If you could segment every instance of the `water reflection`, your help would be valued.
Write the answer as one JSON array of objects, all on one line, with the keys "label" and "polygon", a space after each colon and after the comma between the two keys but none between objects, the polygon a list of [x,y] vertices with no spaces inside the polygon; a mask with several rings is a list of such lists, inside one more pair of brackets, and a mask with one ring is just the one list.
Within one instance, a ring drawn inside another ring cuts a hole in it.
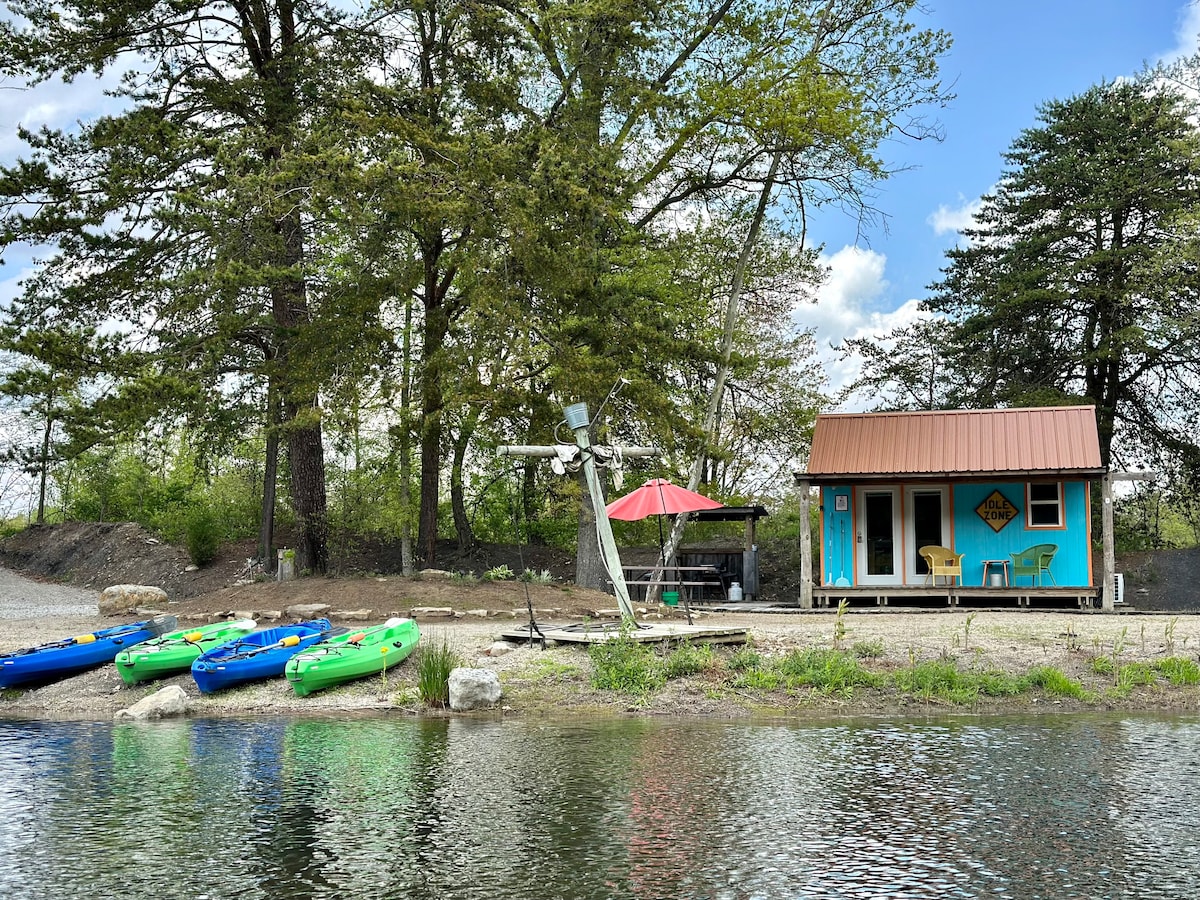
[{"label": "water reflection", "polygon": [[204,720],[119,724],[0,721],[0,896],[26,898],[59,897],[67,886],[87,896],[210,898],[339,898],[352,896],[466,898],[1104,897],[1175,898],[1200,894],[1200,725],[1194,720],[1071,718],[1033,721],[979,720],[789,726],[635,720],[569,724],[376,718],[318,720]]}]

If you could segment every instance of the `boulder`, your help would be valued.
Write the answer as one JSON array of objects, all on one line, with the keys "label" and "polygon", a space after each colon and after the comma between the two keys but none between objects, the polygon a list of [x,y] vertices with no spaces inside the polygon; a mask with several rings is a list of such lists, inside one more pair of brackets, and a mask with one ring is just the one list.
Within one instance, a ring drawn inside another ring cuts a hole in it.
[{"label": "boulder", "polygon": [[285,614],[298,620],[309,620],[326,615],[332,607],[328,604],[316,603],[310,603],[308,604],[297,604],[290,606],[285,609]]},{"label": "boulder", "polygon": [[168,595],[162,588],[154,586],[123,584],[108,587],[103,590],[98,601],[98,608],[100,616],[118,616],[127,614],[139,608],[150,608],[165,609],[168,602]]},{"label": "boulder", "polygon": [[338,610],[331,614],[335,618],[350,621],[367,621],[373,618],[373,611],[369,608],[361,608],[354,610]]},{"label": "boulder", "polygon": [[490,708],[500,700],[502,692],[498,675],[492,670],[460,667],[452,670],[448,680],[450,708],[455,711],[466,711],[484,708]]},{"label": "boulder", "polygon": [[163,688],[155,693],[140,700],[129,708],[117,711],[114,715],[114,719],[121,720],[125,719],[136,720],[156,719],[182,715],[186,713],[188,708],[188,698],[183,689],[177,685],[171,685]]},{"label": "boulder", "polygon": [[492,657],[497,657],[505,655],[518,648],[516,645],[507,641],[500,640],[494,642],[489,649],[488,655]]},{"label": "boulder", "polygon": [[454,618],[454,610],[450,607],[414,607],[411,611],[412,618]]}]

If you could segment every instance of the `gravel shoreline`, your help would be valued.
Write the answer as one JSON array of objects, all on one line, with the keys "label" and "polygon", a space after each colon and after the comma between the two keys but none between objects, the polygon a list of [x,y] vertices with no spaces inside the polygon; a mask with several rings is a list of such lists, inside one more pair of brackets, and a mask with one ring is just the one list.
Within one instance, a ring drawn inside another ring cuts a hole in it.
[{"label": "gravel shoreline", "polygon": [[[880,652],[868,661],[871,670],[896,671],[916,660],[954,660],[961,668],[976,667],[1021,674],[1036,666],[1056,667],[1102,692],[1106,678],[1091,671],[1093,657],[1115,657],[1120,664],[1158,661],[1169,655],[1195,660],[1200,646],[1200,616],[1107,614],[1096,612],[854,610],[840,618],[833,611],[796,613],[708,613],[698,623],[746,628],[753,648],[764,656],[780,655],[797,648],[872,645]],[[487,655],[493,642],[508,623],[460,617],[421,622],[423,645],[446,643],[465,663],[496,670],[505,688],[500,714],[553,715],[697,715],[726,718],[760,715],[871,715],[931,712],[1047,711],[1038,698],[1024,696],[965,710],[915,707],[903,698],[873,696],[868,690],[849,698],[798,697],[750,698],[719,690],[699,677],[675,680],[643,703],[588,687],[589,655],[579,647],[521,648],[500,656]],[[369,679],[299,699],[281,679],[207,696],[200,695],[189,675],[127,688],[111,666],[32,690],[0,692],[0,716],[106,719],[167,684],[177,684],[188,693],[193,715],[328,714],[383,709],[416,715],[428,713],[415,698],[416,667],[409,662],[381,679]],[[114,625],[116,620],[98,617],[96,591],[34,581],[0,568],[0,653]],[[1134,709],[1192,713],[1200,711],[1200,691],[1161,685],[1139,688],[1127,697],[1107,696],[1097,704],[1053,703],[1057,709]]]}]

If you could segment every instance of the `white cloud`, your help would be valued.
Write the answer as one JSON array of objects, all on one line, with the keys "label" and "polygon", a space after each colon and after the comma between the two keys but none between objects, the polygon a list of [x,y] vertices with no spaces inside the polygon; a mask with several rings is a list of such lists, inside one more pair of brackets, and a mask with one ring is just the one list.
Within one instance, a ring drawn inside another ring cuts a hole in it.
[{"label": "white cloud", "polygon": [[976,217],[982,206],[982,198],[967,200],[960,195],[960,207],[952,208],[943,204],[927,217],[926,221],[938,236],[951,232],[958,233],[973,225]]},{"label": "white cloud", "polygon": [[798,326],[815,329],[818,354],[829,378],[831,391],[836,392],[853,380],[859,373],[853,360],[844,360],[831,348],[848,338],[880,336],[924,316],[918,309],[919,300],[911,299],[892,311],[879,309],[878,301],[886,296],[889,284],[885,276],[887,259],[883,254],[847,245],[831,256],[822,256],[821,263],[829,268],[829,276],[817,293],[817,304],[799,307],[793,314]]},{"label": "white cloud", "polygon": [[1170,63],[1195,53],[1200,45],[1200,0],[1189,0],[1180,11],[1175,36],[1177,42],[1175,47],[1161,55],[1159,62]]}]

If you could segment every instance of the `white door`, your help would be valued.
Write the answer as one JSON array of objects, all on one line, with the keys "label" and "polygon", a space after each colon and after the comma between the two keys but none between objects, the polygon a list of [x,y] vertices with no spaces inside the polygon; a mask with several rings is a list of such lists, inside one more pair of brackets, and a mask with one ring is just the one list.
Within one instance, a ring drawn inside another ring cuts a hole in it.
[{"label": "white door", "polygon": [[948,487],[943,486],[910,486],[905,489],[905,511],[904,520],[905,549],[904,553],[906,584],[925,584],[929,566],[918,552],[920,547],[928,545],[951,547],[951,535]]},{"label": "white door", "polygon": [[865,585],[902,584],[901,523],[898,487],[859,489],[855,540],[857,584]]}]

